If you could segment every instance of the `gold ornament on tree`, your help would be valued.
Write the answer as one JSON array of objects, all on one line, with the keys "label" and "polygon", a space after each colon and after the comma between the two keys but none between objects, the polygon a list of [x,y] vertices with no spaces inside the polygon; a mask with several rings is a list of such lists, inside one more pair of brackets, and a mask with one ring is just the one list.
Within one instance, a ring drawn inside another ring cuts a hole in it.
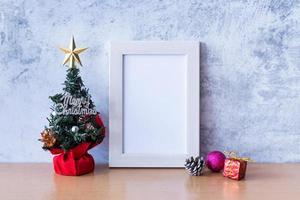
[{"label": "gold ornament on tree", "polygon": [[41,134],[41,139],[38,140],[44,143],[44,147],[49,148],[53,147],[56,142],[56,137],[55,139],[54,132],[50,129],[45,129]]},{"label": "gold ornament on tree", "polygon": [[81,61],[79,55],[79,54],[89,48],[76,48],[75,39],[74,41],[74,36],[72,36],[71,41],[69,46],[69,50],[68,48],[60,48],[60,50],[61,50],[66,54],[64,59],[63,64],[64,65],[69,62],[69,68],[75,68],[75,67],[74,63],[77,62],[81,67],[82,65]]}]

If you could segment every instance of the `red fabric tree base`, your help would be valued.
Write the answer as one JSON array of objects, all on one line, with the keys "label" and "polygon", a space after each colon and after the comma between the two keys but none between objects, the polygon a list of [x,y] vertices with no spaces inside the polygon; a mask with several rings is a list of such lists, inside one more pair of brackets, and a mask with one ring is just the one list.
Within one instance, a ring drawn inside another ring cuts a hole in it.
[{"label": "red fabric tree base", "polygon": [[54,155],[53,161],[54,169],[57,174],[68,176],[78,176],[92,172],[93,172],[95,164],[93,158],[87,151],[94,146],[96,146],[90,143],[83,143],[66,152],[60,149],[50,149],[50,152]]}]

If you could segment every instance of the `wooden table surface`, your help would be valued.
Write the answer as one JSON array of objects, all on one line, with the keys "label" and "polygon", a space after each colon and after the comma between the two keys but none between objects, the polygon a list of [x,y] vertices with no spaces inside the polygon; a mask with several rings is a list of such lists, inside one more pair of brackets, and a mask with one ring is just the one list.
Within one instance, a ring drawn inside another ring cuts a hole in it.
[{"label": "wooden table surface", "polygon": [[60,200],[83,200],[96,199],[107,200],[111,199],[148,200],[170,199],[174,200],[197,199],[207,200],[238,199],[268,200],[285,199],[289,200],[300,199],[300,164],[254,164],[248,166],[246,179],[242,181],[236,181],[225,178],[219,173],[214,173],[206,172],[202,177],[194,177],[187,175],[184,169],[109,169],[104,165],[97,165],[94,173],[78,177],[70,177],[55,175],[50,164],[0,164],[0,200],[13,200],[17,199],[26,200]]}]

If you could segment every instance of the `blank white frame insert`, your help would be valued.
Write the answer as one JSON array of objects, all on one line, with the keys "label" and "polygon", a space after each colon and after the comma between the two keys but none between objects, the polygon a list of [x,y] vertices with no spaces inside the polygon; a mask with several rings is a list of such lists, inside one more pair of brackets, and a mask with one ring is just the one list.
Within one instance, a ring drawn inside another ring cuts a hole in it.
[{"label": "blank white frame insert", "polygon": [[112,42],[110,56],[110,94],[109,107],[110,115],[109,126],[110,130],[109,147],[109,167],[183,167],[184,160],[189,156],[195,156],[199,155],[200,143],[199,131],[200,117],[200,86],[200,46],[199,42]]}]

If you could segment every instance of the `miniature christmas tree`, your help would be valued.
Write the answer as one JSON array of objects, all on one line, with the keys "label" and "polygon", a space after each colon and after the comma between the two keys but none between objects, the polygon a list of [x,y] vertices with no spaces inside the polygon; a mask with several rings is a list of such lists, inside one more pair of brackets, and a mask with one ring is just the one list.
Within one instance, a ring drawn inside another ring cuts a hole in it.
[{"label": "miniature christmas tree", "polygon": [[64,83],[63,93],[59,93],[49,97],[53,101],[52,112],[48,118],[49,124],[42,133],[42,138],[41,140],[44,144],[43,149],[55,148],[59,148],[64,150],[68,150],[83,142],[101,142],[104,137],[104,127],[99,121],[98,116],[94,104],[88,91],[85,87],[81,78],[79,75],[79,69],[76,67],[75,62],[82,65],[78,54],[87,49],[85,48],[76,48],[74,38],[71,39],[70,49],[62,48],[60,49],[66,53],[66,56],[63,65],[69,63],[69,68],[67,71],[66,81]]},{"label": "miniature christmas tree", "polygon": [[83,143],[98,144],[104,139],[105,129],[98,113],[95,109],[95,107],[88,90],[84,85],[79,73],[79,69],[76,64],[82,65],[78,54],[82,52],[88,48],[76,48],[74,38],[72,37],[69,49],[64,48],[60,48],[66,55],[63,64],[65,65],[69,62],[69,67],[67,70],[67,76],[64,84],[63,92],[49,97],[53,103],[51,109],[53,110],[48,119],[49,123],[41,134],[41,138],[40,141],[44,143],[43,149],[52,151],[55,149],[63,150],[64,153],[74,148]]}]

